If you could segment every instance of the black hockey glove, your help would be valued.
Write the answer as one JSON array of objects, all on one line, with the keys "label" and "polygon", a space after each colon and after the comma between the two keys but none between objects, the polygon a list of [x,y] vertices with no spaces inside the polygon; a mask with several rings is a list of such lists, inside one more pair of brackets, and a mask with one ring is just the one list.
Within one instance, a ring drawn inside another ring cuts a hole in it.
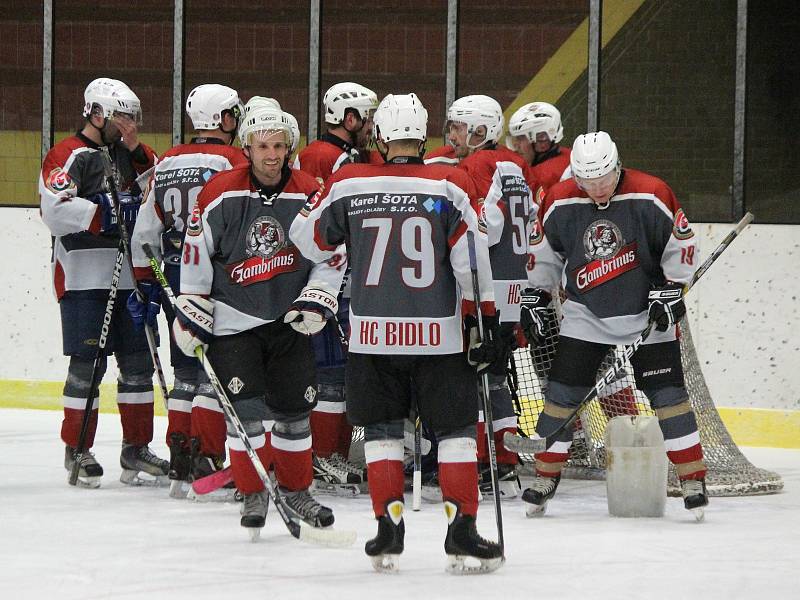
[{"label": "black hockey glove", "polygon": [[502,359],[508,355],[503,350],[503,345],[499,337],[498,316],[483,316],[484,339],[479,342],[478,321],[473,315],[467,315],[464,321],[467,332],[469,348],[467,357],[470,365],[474,367],[480,373],[487,369],[492,373],[496,373],[498,369],[502,369],[501,373],[505,373],[505,366]]},{"label": "black hockey glove", "polygon": [[671,326],[675,325],[685,315],[686,311],[685,305],[683,299],[683,285],[676,282],[668,282],[664,285],[655,287],[649,292],[648,299],[649,301],[648,312],[649,319],[656,324],[656,330],[664,332]]},{"label": "black hockey glove", "polygon": [[528,343],[534,348],[541,346],[546,340],[550,332],[550,328],[553,318],[553,311],[551,307],[552,295],[547,291],[540,288],[527,288],[521,293],[520,323]]}]

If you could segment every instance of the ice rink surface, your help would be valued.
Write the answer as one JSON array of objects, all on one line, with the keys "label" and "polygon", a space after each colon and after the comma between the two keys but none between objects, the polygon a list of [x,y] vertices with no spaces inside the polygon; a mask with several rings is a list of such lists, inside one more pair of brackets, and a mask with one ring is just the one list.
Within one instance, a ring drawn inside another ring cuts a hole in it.
[{"label": "ice rink surface", "polygon": [[[744,452],[758,466],[780,472],[786,488],[778,495],[735,498],[712,498],[703,523],[697,523],[678,498],[668,499],[666,516],[661,519],[619,519],[608,516],[603,482],[564,480],[544,519],[526,519],[520,500],[503,503],[507,561],[504,567],[490,575],[457,577],[445,574],[443,545],[446,523],[441,505],[424,504],[420,513],[406,512],[406,546],[397,575],[375,574],[363,552],[364,542],[376,532],[367,495],[354,499],[319,497],[335,510],[337,528],[357,530],[357,544],[347,549],[317,548],[291,538],[273,508],[259,543],[253,544],[239,524],[239,505],[169,499],[166,488],[130,488],[119,483],[119,416],[101,413],[95,452],[106,473],[98,490],[70,488],[63,465],[63,446],[58,436],[61,412],[0,409],[0,599],[53,598],[60,600],[120,599],[321,598],[332,600],[388,599],[489,598],[547,600],[587,599],[797,599],[800,554],[800,451],[747,448]],[[496,538],[492,504],[482,503],[478,526],[484,536]],[[157,418],[154,448],[161,457],[168,456],[163,440],[167,419]]]}]

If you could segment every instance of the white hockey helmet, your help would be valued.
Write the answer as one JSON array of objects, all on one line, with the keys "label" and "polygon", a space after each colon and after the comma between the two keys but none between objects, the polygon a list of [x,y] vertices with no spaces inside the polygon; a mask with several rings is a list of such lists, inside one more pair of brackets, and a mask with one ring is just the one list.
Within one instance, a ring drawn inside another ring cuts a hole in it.
[{"label": "white hockey helmet", "polygon": [[90,117],[94,105],[101,107],[104,118],[110,118],[116,112],[130,115],[139,126],[142,122],[141,104],[138,97],[124,82],[109,78],[98,78],[89,83],[84,92],[84,102],[83,117]]},{"label": "white hockey helmet", "polygon": [[601,177],[615,170],[619,172],[621,165],[616,145],[608,133],[601,131],[579,135],[575,140],[570,157],[570,166],[574,177],[584,179],[593,179]]},{"label": "white hockey helmet", "polygon": [[425,141],[427,137],[427,121],[428,115],[427,111],[414,92],[407,94],[389,94],[382,100],[375,111],[373,135],[375,139],[385,144],[392,141],[409,139]]},{"label": "white hockey helmet", "polygon": [[287,112],[284,112],[284,116],[286,117],[289,122],[290,127],[292,131],[292,142],[290,146],[290,154],[293,154],[297,149],[299,145],[300,138],[300,134],[299,125],[297,119],[291,114]]},{"label": "white hockey helmet", "polygon": [[242,142],[242,146],[245,147],[252,145],[252,135],[261,132],[271,133],[282,131],[285,135],[286,144],[291,148],[295,146],[294,135],[290,121],[282,110],[271,107],[264,106],[251,109],[245,118],[240,128],[240,138]]},{"label": "white hockey helmet", "polygon": [[[248,115],[254,110],[258,108],[270,108],[280,110],[282,109],[278,101],[272,98],[260,96],[253,96],[246,103],[243,110],[244,114],[241,123],[244,123]],[[245,146],[244,139],[242,135],[242,128],[240,125],[239,132],[239,138],[240,144],[243,148]]]},{"label": "white hockey helmet", "polygon": [[362,119],[367,119],[370,112],[375,110],[378,105],[377,93],[361,85],[351,82],[342,82],[334,85],[327,90],[323,98],[323,103],[325,111],[325,122],[334,125],[341,124],[344,120],[347,109],[356,110]]},{"label": "white hockey helmet", "polygon": [[[498,102],[489,96],[481,95],[470,95],[458,99],[453,102],[447,112],[447,122],[463,123],[467,125],[467,146],[476,147],[489,143],[497,143],[502,134],[504,122],[503,111]],[[485,140],[476,146],[469,144],[469,139],[481,125],[486,127]]]},{"label": "white hockey helmet", "polygon": [[260,96],[252,96],[244,106],[244,113],[247,114],[255,108],[262,107],[267,107],[281,110],[281,106],[277,100],[273,98]]},{"label": "white hockey helmet", "polygon": [[218,84],[203,84],[196,87],[189,93],[186,103],[186,111],[192,122],[195,130],[214,130],[222,123],[223,111],[230,110],[239,123],[244,111],[237,92],[232,88]]},{"label": "white hockey helmet", "polygon": [[533,102],[522,106],[511,116],[508,126],[509,134],[513,136],[525,135],[530,142],[535,142],[537,134],[542,132],[547,134],[551,142],[558,143],[563,139],[563,128],[559,110],[551,104],[544,102]]}]

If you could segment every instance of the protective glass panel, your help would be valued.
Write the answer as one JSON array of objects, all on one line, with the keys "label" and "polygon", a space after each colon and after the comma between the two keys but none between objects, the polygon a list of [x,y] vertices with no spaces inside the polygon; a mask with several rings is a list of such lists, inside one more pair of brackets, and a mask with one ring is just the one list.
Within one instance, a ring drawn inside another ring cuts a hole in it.
[{"label": "protective glass panel", "polygon": [[694,222],[729,222],[732,217],[736,11],[736,2],[694,2],[687,0],[665,2],[604,3],[607,8],[621,4],[635,10],[623,15],[607,9],[603,13],[604,45],[602,50],[600,128],[609,132],[617,144],[623,166],[646,171],[664,180],[672,188],[690,220]]}]

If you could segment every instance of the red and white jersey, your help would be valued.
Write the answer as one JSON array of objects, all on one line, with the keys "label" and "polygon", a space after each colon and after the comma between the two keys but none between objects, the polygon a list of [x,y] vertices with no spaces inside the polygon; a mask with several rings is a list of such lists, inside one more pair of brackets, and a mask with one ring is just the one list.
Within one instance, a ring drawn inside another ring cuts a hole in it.
[{"label": "red and white jersey", "polygon": [[[39,177],[40,210],[43,220],[53,236],[52,262],[55,294],[59,299],[69,290],[101,290],[110,288],[119,242],[119,235],[100,234],[101,218],[98,196],[106,194],[104,161],[101,152],[101,147],[79,132],[54,145],[45,157]],[[109,152],[119,177],[119,191],[139,196],[141,191],[135,181],[138,175],[144,173],[158,161],[151,147],[141,143],[133,154],[120,141],[109,146]],[[119,289],[132,289],[133,283],[128,269],[123,269]]]},{"label": "red and white jersey", "polygon": [[537,206],[533,203],[531,189],[525,177],[526,165],[521,157],[505,147],[499,146],[492,149],[483,149],[475,151],[459,163],[459,167],[467,172],[475,183],[479,198],[483,198],[483,214],[486,225],[494,283],[495,299],[501,322],[518,322],[520,314],[520,292],[527,284],[528,241],[534,224]]},{"label": "red and white jersey", "polygon": [[[176,145],[164,154],[153,172],[146,197],[139,212],[131,246],[133,262],[137,279],[152,279],[153,275],[142,247],[145,243],[150,245],[159,260],[163,259],[166,264],[179,265],[182,252],[183,235],[188,221],[195,208],[196,200],[203,186],[217,173],[248,162],[241,149],[230,146],[215,138],[193,138],[191,143]],[[172,235],[162,236],[165,232],[176,232]]]},{"label": "red and white jersey", "polygon": [[352,286],[349,352],[369,354],[455,354],[463,351],[462,328],[462,310],[475,311],[467,238],[467,231],[474,235],[478,275],[484,314],[495,314],[491,269],[485,228],[479,221],[476,209],[474,184],[464,171],[445,165],[423,165],[421,158],[399,157],[382,165],[346,165],[330,178],[324,191],[309,203],[292,225],[290,236],[306,255],[317,261],[327,261],[341,244],[345,244],[351,271]]},{"label": "red and white jersey", "polygon": [[299,152],[294,162],[293,167],[309,174],[316,178],[320,184],[324,183],[331,174],[336,172],[342,165],[360,161],[359,152],[351,144],[332,134],[326,133],[319,139],[314,141]]},{"label": "red and white jersey", "polygon": [[[600,209],[571,179],[554,185],[547,193],[531,236],[529,281],[532,286],[551,290],[562,284],[566,292],[560,334],[573,338],[604,344],[630,344],[646,326],[648,319],[648,293],[652,286],[664,284],[666,280],[687,284],[692,278],[699,260],[694,233],[670,187],[659,178],[631,169],[624,169],[616,191],[605,209]],[[675,340],[676,334],[674,327],[665,332],[653,331],[647,343]]]},{"label": "red and white jersey", "polygon": [[260,187],[252,175],[249,164],[242,164],[230,170],[218,173],[204,186],[197,199],[197,206],[187,226],[180,275],[182,293],[210,296],[214,303],[214,336],[227,335],[249,330],[282,317],[307,284],[323,289],[335,295],[338,291],[343,277],[342,271],[326,264],[316,264],[304,256],[302,248],[294,244],[288,233],[293,221],[309,199],[319,191],[319,185],[314,178],[303,172],[285,167],[281,183],[273,189]]},{"label": "red and white jersey", "polygon": [[536,181],[537,188],[533,189],[534,193],[534,201],[540,206],[548,189],[552,186],[571,177],[570,159],[571,149],[567,147],[557,146],[554,150],[547,153],[545,158],[539,162],[529,167],[529,171],[532,179]]},{"label": "red and white jersey", "polygon": [[449,144],[447,144],[436,148],[425,154],[424,159],[424,164],[445,164],[455,166],[459,164],[459,159],[455,154],[455,147]]}]

